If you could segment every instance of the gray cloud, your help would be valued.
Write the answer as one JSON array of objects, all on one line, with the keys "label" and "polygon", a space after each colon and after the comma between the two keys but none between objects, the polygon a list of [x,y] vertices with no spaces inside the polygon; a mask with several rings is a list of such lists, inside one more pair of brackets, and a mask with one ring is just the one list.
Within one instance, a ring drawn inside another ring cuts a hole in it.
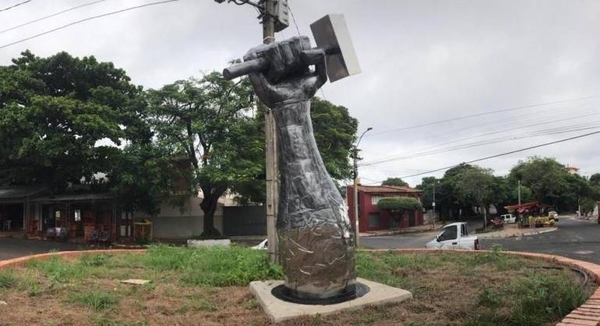
[{"label": "gray cloud", "polygon": [[[540,103],[600,95],[600,21],[596,18],[600,11],[600,3],[593,1],[547,0],[479,1],[289,0],[301,34],[310,35],[309,24],[327,13],[344,13],[364,73],[325,86],[323,90],[327,100],[347,107],[360,122],[360,133],[370,126],[374,128],[361,142],[364,163],[408,154],[437,145],[443,148],[456,144],[438,145],[455,139],[470,138],[461,143],[486,140],[485,133],[505,130],[506,137],[552,127],[568,129],[585,123],[600,130],[600,116],[589,115],[600,106],[600,98],[501,113],[420,128],[386,133],[382,132],[456,117]],[[0,64],[7,64],[26,48],[43,57],[63,50],[78,56],[95,55],[99,60],[111,61],[126,70],[135,83],[154,88],[209,71],[222,69],[228,61],[244,54],[248,48],[261,43],[261,28],[251,7],[185,0],[175,3],[142,9],[88,22],[42,37],[0,50]],[[511,141],[416,158],[360,167],[364,183],[383,180],[389,176],[404,176],[583,133],[580,131]],[[533,155],[553,156],[563,163],[580,167],[583,174],[600,172],[597,166],[600,151],[595,150],[600,136],[586,138],[481,162],[480,165],[492,168],[499,174],[505,173],[518,161]],[[47,21],[0,35],[0,45],[89,16],[149,2],[109,0]],[[0,29],[4,29],[82,2],[72,0],[35,1],[1,14]],[[298,34],[293,25],[276,36],[281,40]],[[408,180],[413,186],[419,182],[420,176]],[[543,121],[545,126],[529,126]]]}]

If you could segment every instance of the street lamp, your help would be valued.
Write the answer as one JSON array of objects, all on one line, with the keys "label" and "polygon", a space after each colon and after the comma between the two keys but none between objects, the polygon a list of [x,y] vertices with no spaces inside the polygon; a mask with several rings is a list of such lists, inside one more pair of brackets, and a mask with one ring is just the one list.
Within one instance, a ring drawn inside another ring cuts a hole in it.
[{"label": "street lamp", "polygon": [[358,205],[358,189],[357,191],[358,183],[358,168],[357,164],[358,160],[358,146],[363,136],[369,131],[373,129],[372,127],[368,127],[361,135],[356,143],[353,148],[354,155],[353,156],[353,168],[354,188],[353,186],[354,193],[353,197],[354,201],[354,208],[355,230],[355,238],[356,248],[358,248],[359,242],[359,228]]}]

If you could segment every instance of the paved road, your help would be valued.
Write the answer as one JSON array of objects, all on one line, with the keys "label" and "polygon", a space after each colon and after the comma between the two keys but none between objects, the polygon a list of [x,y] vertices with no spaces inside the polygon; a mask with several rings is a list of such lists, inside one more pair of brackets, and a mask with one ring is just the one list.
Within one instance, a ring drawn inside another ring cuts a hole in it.
[{"label": "paved road", "polygon": [[[361,237],[359,245],[366,248],[373,249],[401,249],[420,248],[424,248],[426,243],[435,238],[442,230],[419,233],[410,233],[392,236],[381,236]],[[471,231],[481,227],[482,225],[482,221],[468,221],[469,229]]]},{"label": "paved road", "polygon": [[4,260],[33,254],[46,253],[53,251],[60,251],[79,250],[81,245],[70,243],[55,242],[49,241],[31,240],[7,238],[0,238],[0,260]]},{"label": "paved road", "polygon": [[[544,253],[553,254],[600,264],[600,225],[593,222],[561,217],[557,231],[537,235],[514,238],[496,239],[481,239],[482,248],[491,248],[494,244],[498,244],[507,250]],[[421,248],[429,241],[435,237],[436,232],[429,232],[431,233],[409,234],[395,236],[377,237],[365,237],[361,238],[361,246],[376,249]]]},{"label": "paved road", "polygon": [[481,241],[484,248],[491,248],[493,244],[498,244],[507,250],[524,251],[553,254],[600,264],[600,225],[593,222],[567,218],[560,218],[557,231],[542,234],[538,235],[515,238],[495,239],[484,239]]}]

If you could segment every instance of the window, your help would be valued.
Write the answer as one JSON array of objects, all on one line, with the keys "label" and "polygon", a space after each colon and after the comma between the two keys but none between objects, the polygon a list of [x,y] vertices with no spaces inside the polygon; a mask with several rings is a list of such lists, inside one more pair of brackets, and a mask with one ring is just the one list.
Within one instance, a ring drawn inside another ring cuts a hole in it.
[{"label": "window", "polygon": [[380,200],[384,197],[382,196],[371,196],[371,201],[372,205],[376,205],[378,202]]},{"label": "window", "polygon": [[462,224],[461,227],[461,236],[468,236],[468,232],[466,226],[467,225]]},{"label": "window", "polygon": [[445,228],[438,238],[438,241],[442,241],[451,240],[457,239],[457,228],[453,226],[451,227]]}]

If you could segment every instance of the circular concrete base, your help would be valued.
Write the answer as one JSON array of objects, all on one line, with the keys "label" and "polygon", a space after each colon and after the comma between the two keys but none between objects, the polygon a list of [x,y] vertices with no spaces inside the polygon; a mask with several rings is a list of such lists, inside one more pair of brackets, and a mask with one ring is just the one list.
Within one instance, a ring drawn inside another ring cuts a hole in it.
[{"label": "circular concrete base", "polygon": [[363,296],[370,291],[369,287],[361,283],[356,283],[356,284],[348,286],[347,291],[334,297],[326,298],[313,298],[299,297],[295,295],[294,291],[282,284],[273,288],[272,295],[281,300],[288,302],[307,305],[325,305],[341,303],[355,299]]}]

